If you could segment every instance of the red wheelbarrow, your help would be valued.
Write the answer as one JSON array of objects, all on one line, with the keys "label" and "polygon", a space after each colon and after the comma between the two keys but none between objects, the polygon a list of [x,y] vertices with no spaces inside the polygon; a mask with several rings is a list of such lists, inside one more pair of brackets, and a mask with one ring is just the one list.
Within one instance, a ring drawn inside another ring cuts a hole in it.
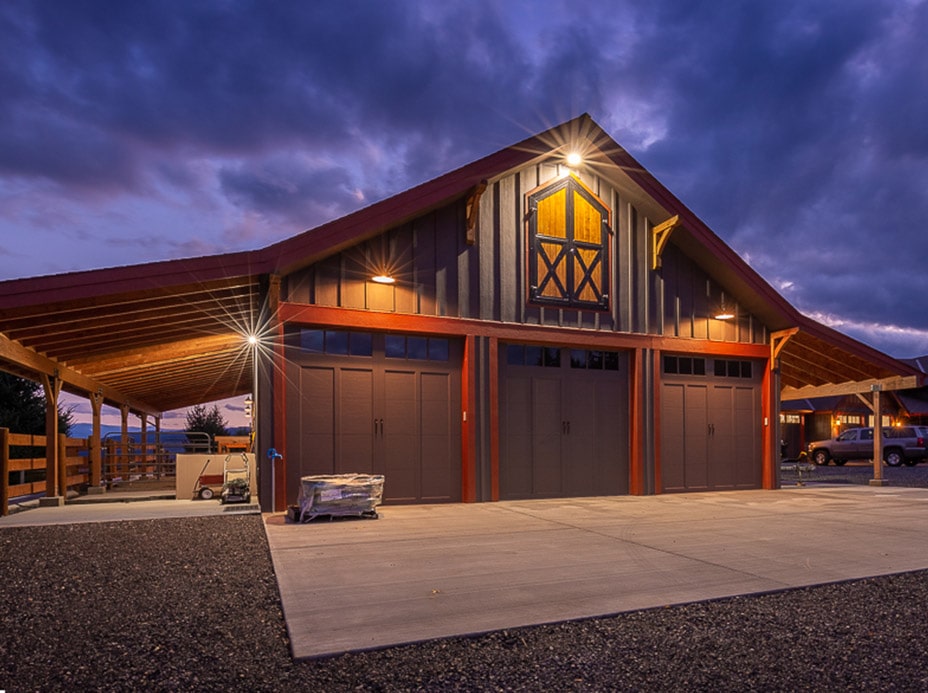
[{"label": "red wheelbarrow", "polygon": [[193,492],[193,499],[197,498],[207,500],[211,499],[219,492],[215,489],[223,487],[225,473],[206,474],[206,470],[209,465],[211,460],[207,459],[194,485]]}]

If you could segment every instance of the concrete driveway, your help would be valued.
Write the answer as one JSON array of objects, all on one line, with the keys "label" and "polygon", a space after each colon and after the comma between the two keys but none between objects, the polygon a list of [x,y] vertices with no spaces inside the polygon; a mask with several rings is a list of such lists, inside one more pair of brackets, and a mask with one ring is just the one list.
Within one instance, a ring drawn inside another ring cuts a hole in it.
[{"label": "concrete driveway", "polygon": [[291,524],[281,515],[265,515],[265,524],[295,658],[307,658],[506,628],[612,614],[620,612],[928,568],[928,489],[856,486],[810,486],[777,490],[418,506],[383,506],[379,519]]}]

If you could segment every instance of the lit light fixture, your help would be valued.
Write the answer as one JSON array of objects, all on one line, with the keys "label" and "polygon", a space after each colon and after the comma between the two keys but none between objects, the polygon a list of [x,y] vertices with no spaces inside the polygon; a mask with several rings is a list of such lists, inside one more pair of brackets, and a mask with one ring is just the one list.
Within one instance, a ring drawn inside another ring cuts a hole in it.
[{"label": "lit light fixture", "polygon": [[567,165],[572,168],[579,166],[583,160],[581,154],[576,152],[572,152],[567,155],[566,160]]},{"label": "lit light fixture", "polygon": [[387,275],[377,275],[372,277],[372,281],[382,284],[395,284],[395,278],[391,276]]},{"label": "lit light fixture", "polygon": [[712,317],[718,320],[732,320],[735,316],[735,312],[730,304],[725,299],[725,293],[722,291],[722,300],[719,304],[719,308]]},{"label": "lit light fixture", "polygon": [[257,345],[258,341],[258,340],[257,336],[252,334],[248,336],[247,340],[249,344],[249,345],[253,346]]},{"label": "lit light fixture", "polygon": [[727,305],[724,299],[723,299],[719,308],[719,309],[713,317],[717,320],[722,320],[722,321],[734,319],[735,315],[730,306]]}]

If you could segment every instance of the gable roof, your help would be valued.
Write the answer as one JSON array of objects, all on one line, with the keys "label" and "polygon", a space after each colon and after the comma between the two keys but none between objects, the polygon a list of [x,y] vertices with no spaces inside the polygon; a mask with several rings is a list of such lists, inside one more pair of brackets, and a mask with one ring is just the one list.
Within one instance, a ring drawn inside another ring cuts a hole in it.
[{"label": "gable roof", "polygon": [[101,392],[107,403],[151,414],[250,392],[253,365],[244,341],[259,325],[261,283],[268,274],[287,274],[426,213],[463,198],[485,182],[491,182],[527,164],[580,148],[588,165],[623,190],[656,223],[678,214],[682,223],[669,239],[749,310],[775,331],[799,327],[781,352],[781,380],[791,387],[915,374],[916,369],[819,324],[797,311],[682,203],[588,116],[584,115],[362,209],[258,250],[0,282],[0,367],[30,377],[59,372],[66,390],[83,393]]}]

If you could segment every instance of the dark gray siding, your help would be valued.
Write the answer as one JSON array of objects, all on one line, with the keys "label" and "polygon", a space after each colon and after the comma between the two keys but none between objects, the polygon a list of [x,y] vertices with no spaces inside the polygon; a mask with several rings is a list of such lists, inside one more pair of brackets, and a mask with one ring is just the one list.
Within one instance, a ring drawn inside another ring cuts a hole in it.
[{"label": "dark gray siding", "polygon": [[[710,318],[721,297],[721,289],[700,269],[670,243],[663,253],[663,268],[659,273],[650,269],[650,227],[663,219],[647,219],[620,190],[613,188],[605,179],[584,174],[583,181],[611,211],[610,306],[606,311],[557,309],[527,303],[526,262],[525,194],[560,173],[556,165],[542,164],[526,168],[490,184],[480,201],[476,244],[466,245],[464,199],[426,215],[285,278],[285,301],[423,315],[461,317],[517,324],[549,325],[628,333],[650,334],[747,343],[764,343],[768,336],[762,325],[727,296],[727,303],[736,307],[737,319],[725,323]],[[395,286],[379,286],[368,280],[381,266],[389,266],[398,280]]]}]

